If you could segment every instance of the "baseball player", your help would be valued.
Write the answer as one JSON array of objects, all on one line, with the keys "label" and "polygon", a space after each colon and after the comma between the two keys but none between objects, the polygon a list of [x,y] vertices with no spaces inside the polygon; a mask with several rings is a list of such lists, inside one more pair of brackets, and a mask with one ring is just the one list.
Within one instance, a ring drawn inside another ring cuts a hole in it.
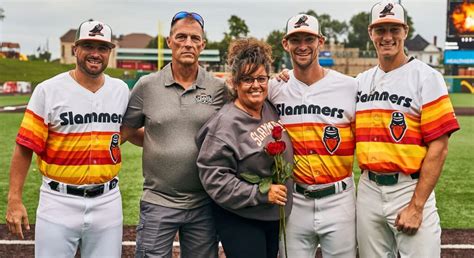
[{"label": "baseball player", "polygon": [[355,118],[355,102],[357,86],[355,79],[331,70],[322,68],[319,64],[318,54],[326,38],[321,34],[318,20],[314,17],[303,13],[288,19],[287,31],[282,43],[286,51],[290,54],[294,69],[289,72],[288,83],[272,81],[269,90],[269,99],[277,108],[281,121],[289,133],[293,146],[296,163],[294,174],[295,184],[294,189],[293,210],[287,223],[287,244],[289,257],[314,257],[319,243],[324,257],[356,257],[355,204],[355,193],[352,172],[355,142],[351,126]]},{"label": "baseball player", "polygon": [[376,3],[371,10],[371,18],[368,32],[377,52],[379,65],[357,76],[359,90],[357,94],[356,115],[356,150],[358,162],[363,173],[359,182],[357,202],[357,235],[360,257],[397,257],[397,251],[403,257],[439,257],[441,228],[433,190],[440,175],[447,153],[449,135],[459,129],[442,75],[427,65],[413,58],[407,57],[404,52],[404,42],[408,34],[405,9],[399,4],[391,2]]},{"label": "baseball player", "polygon": [[111,42],[112,32],[109,26],[99,21],[89,20],[79,25],[73,50],[76,57],[76,69],[58,75],[39,84],[35,89],[30,100],[18,133],[10,170],[10,185],[6,218],[8,229],[23,239],[23,228],[29,229],[27,212],[22,202],[22,191],[33,153],[37,154],[37,165],[43,177],[40,192],[40,198],[36,216],[35,245],[35,257],[73,257],[79,245],[83,257],[121,257],[122,221],[122,208],[117,175],[121,166],[120,141],[120,127],[128,101],[129,91],[125,83],[104,74],[111,51],[116,46]]}]

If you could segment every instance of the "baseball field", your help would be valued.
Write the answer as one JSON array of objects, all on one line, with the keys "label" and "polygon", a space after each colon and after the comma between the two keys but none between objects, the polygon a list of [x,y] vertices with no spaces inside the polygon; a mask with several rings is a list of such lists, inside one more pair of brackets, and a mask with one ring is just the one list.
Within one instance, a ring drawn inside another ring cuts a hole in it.
[{"label": "baseball field", "polygon": [[[450,243],[457,245],[451,249],[443,249],[443,257],[465,257],[474,253],[474,228],[474,188],[472,184],[474,180],[473,154],[474,146],[474,94],[450,94],[454,106],[459,109],[468,110],[471,115],[457,116],[461,126],[461,130],[452,135],[449,144],[449,152],[442,175],[436,188],[437,204],[441,219],[441,225],[443,229],[443,243],[448,247]],[[130,227],[125,227],[124,240],[134,241],[134,226],[138,221],[138,211],[143,179],[141,173],[141,149],[126,142],[122,147],[123,166],[119,176],[123,202],[124,224]],[[0,224],[5,224],[4,216],[6,209],[6,204],[8,188],[8,176],[11,156],[15,143],[15,137],[23,115],[23,112],[0,112]],[[35,213],[37,206],[41,176],[33,160],[24,189],[23,199],[29,215],[30,224],[35,224]],[[0,111],[3,106],[24,104],[30,96],[21,95],[17,96],[0,96]],[[13,254],[15,250],[12,245],[3,248],[0,244],[0,249],[5,250]],[[133,254],[133,246],[124,246],[124,253]],[[355,163],[354,168],[356,179],[360,176],[360,171]],[[468,246],[464,249],[457,249],[460,244]],[[0,236],[1,239],[12,239],[10,235],[4,238]],[[4,226],[0,225],[0,231],[6,230]],[[32,235],[28,234],[27,238],[32,239]],[[31,242],[27,250],[32,248]],[[6,235],[4,231],[1,235]]]}]

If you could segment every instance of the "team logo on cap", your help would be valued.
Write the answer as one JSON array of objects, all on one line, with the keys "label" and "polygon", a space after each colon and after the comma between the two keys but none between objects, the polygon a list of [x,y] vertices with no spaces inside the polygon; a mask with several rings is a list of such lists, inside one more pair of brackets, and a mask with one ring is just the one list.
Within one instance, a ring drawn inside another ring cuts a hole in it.
[{"label": "team logo on cap", "polygon": [[399,142],[403,137],[406,131],[407,127],[404,115],[400,112],[393,112],[390,124],[390,131],[393,139],[397,142]]},{"label": "team logo on cap", "polygon": [[115,163],[116,163],[121,160],[121,155],[120,151],[119,144],[120,137],[118,133],[116,133],[112,135],[111,139],[110,148],[109,148],[112,161]]},{"label": "team logo on cap", "polygon": [[104,28],[102,24],[98,24],[96,25],[95,25],[93,29],[89,31],[89,36],[93,36],[93,37],[98,35],[103,36],[105,35],[102,32],[103,28]]},{"label": "team logo on cap", "polygon": [[341,140],[340,139],[339,131],[337,127],[333,126],[326,126],[324,129],[323,142],[326,149],[331,155],[336,151],[339,146]]},{"label": "team logo on cap", "polygon": [[302,26],[309,26],[306,22],[308,19],[308,17],[304,15],[301,17],[300,17],[298,21],[294,24],[294,28],[300,28]]},{"label": "team logo on cap", "polygon": [[388,15],[394,15],[394,13],[390,11],[394,8],[392,7],[394,7],[392,3],[388,3],[380,13],[379,17],[382,18],[387,16]]}]

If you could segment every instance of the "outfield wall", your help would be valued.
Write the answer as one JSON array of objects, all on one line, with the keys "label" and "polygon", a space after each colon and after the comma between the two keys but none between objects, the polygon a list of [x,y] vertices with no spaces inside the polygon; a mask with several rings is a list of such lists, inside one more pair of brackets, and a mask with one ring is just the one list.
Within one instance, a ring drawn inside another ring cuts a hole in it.
[{"label": "outfield wall", "polygon": [[452,93],[467,93],[474,94],[474,76],[444,76],[444,78],[448,87],[449,92]]}]

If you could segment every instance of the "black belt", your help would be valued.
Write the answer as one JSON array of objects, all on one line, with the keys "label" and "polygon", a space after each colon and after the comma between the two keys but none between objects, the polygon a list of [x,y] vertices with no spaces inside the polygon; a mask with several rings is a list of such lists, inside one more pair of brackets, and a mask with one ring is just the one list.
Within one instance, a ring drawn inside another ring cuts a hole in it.
[{"label": "black belt", "polygon": [[[296,184],[296,188],[295,186],[296,192],[297,192],[304,195],[304,196],[309,198],[318,199],[332,195],[336,193],[336,185],[334,184],[328,187],[314,190],[308,190]],[[346,190],[347,186],[347,185],[343,180],[342,182],[342,186],[343,190]]]},{"label": "black belt", "polygon": [[[371,181],[373,181],[379,185],[388,186],[394,185],[398,183],[399,175],[399,173],[393,174],[377,174],[372,172],[368,170],[365,170],[368,172],[368,176]],[[413,179],[418,179],[420,175],[419,171],[409,175]]]},{"label": "black belt", "polygon": [[[70,185],[66,185],[66,193],[72,195],[90,198],[96,197],[102,195],[105,191],[105,184],[100,184],[102,185],[98,185],[88,188],[82,188],[75,186]],[[59,186],[61,183],[54,181],[52,181],[48,183],[48,184],[52,190],[60,192]],[[118,183],[118,179],[114,177],[109,183],[109,191],[117,187]]]}]

